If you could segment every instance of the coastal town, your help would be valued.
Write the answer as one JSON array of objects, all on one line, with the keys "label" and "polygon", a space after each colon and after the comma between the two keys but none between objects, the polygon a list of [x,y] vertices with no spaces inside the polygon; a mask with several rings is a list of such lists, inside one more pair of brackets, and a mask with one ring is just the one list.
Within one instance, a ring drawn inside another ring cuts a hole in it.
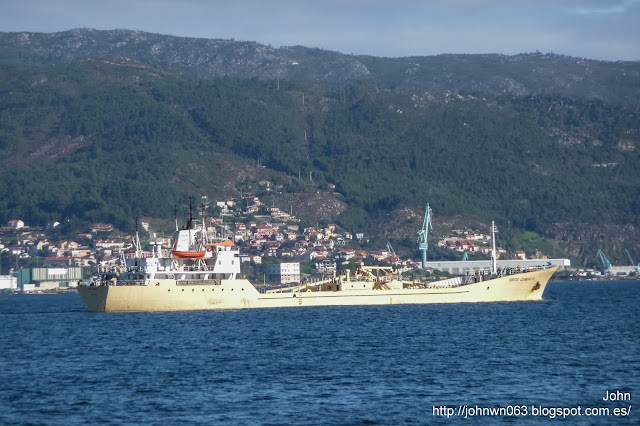
[{"label": "coastal town", "polygon": [[[332,223],[315,226],[301,226],[299,218],[276,207],[264,205],[258,196],[245,196],[241,198],[210,202],[205,195],[199,201],[195,216],[203,224],[209,241],[232,240],[240,249],[240,258],[245,274],[267,280],[274,285],[296,283],[334,273],[341,263],[353,261],[389,265],[399,270],[410,270],[419,265],[419,261],[412,259],[401,259],[388,241],[385,248],[366,250],[361,248],[370,238],[363,233],[347,231]],[[74,238],[54,241],[47,237],[47,233],[61,225],[56,221],[43,228],[29,226],[18,218],[0,228],[0,251],[11,256],[13,266],[0,277],[0,290],[44,291],[72,288],[98,271],[118,271],[126,254],[134,250],[134,236],[121,232],[108,223],[95,223]],[[465,261],[470,254],[477,258],[489,258],[491,249],[489,235],[465,229],[452,229],[448,235],[437,239],[437,247],[459,253]],[[139,222],[139,233],[145,255],[150,255],[153,248],[171,248],[173,234],[168,230],[160,231],[150,224],[150,220],[143,218]],[[510,255],[514,259],[546,259],[545,253],[516,251]],[[582,269],[574,271],[578,275],[599,275],[599,271]],[[506,250],[497,246],[496,257],[505,256]],[[442,272],[428,266],[424,273],[431,274]],[[176,217],[175,227],[181,227],[180,219]],[[30,265],[25,274],[24,264]]]}]

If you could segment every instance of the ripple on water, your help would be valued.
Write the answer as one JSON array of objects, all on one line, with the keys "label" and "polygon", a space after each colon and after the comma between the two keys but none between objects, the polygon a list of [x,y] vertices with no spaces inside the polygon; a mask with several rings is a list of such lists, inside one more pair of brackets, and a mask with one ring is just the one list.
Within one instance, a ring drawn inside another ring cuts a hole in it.
[{"label": "ripple on water", "polygon": [[[355,307],[123,314],[93,314],[84,307],[78,295],[0,296],[0,350],[6,365],[0,371],[0,398],[8,406],[0,412],[1,424],[82,424],[91,423],[198,424],[349,424],[450,423],[455,420],[433,416],[433,406],[462,404],[486,406],[520,404],[556,406],[599,405],[605,389],[638,389],[638,318],[640,287],[636,282],[550,283],[542,303]],[[510,422],[516,418],[475,418],[479,423]],[[636,418],[616,419],[618,424],[632,424]]]}]

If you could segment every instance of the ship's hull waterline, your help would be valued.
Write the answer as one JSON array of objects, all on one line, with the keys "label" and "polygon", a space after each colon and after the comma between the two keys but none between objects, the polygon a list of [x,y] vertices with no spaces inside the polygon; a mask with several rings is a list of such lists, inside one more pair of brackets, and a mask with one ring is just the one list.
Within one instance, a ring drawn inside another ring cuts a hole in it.
[{"label": "ship's hull waterline", "polygon": [[248,281],[243,279],[225,280],[204,284],[194,281],[188,284],[179,284],[174,280],[154,280],[147,285],[95,286],[80,286],[79,292],[85,302],[94,312],[141,312],[164,311],[214,310],[227,309],[356,305],[421,304],[526,301],[541,300],[548,281],[557,268],[546,269],[504,276],[485,281],[453,287],[440,287],[367,290],[345,289],[338,291],[305,291],[303,286],[300,291],[277,293],[261,293]]}]

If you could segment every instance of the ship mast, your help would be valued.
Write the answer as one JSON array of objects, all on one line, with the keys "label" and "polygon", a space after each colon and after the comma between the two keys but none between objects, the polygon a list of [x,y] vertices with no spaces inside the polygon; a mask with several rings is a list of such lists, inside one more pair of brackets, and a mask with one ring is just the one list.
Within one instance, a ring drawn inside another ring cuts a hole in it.
[{"label": "ship mast", "polygon": [[494,276],[497,272],[497,261],[496,254],[495,235],[496,229],[494,221],[492,221],[491,230],[492,245],[491,254],[491,258],[492,262],[491,267],[491,272]]},{"label": "ship mast", "polygon": [[138,225],[139,217],[135,217],[136,223],[136,234],[134,242],[135,248],[135,255],[136,259],[140,258],[141,256],[141,251],[139,235],[138,229]]},{"label": "ship mast", "polygon": [[186,229],[190,230],[195,228],[193,219],[192,208],[192,197],[189,197],[189,220],[188,220]]}]

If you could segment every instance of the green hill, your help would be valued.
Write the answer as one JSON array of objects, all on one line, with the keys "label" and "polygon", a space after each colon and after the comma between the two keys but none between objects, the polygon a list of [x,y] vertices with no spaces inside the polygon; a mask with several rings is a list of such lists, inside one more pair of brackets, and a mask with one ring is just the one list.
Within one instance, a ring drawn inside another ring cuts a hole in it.
[{"label": "green hill", "polygon": [[[419,212],[428,201],[438,216],[462,215],[484,221],[496,219],[501,225],[574,241],[591,238],[584,230],[607,226],[623,231],[591,239],[599,244],[632,241],[640,225],[640,123],[638,106],[624,100],[628,82],[611,81],[605,89],[586,97],[583,89],[537,90],[535,82],[521,83],[526,90],[501,92],[471,84],[450,91],[445,83],[424,89],[445,74],[425,70],[427,62],[419,58],[415,81],[399,80],[389,67],[402,67],[390,60],[360,58],[370,72],[365,79],[280,79],[224,77],[201,79],[129,59],[109,56],[76,61],[53,60],[25,66],[26,53],[15,47],[12,55],[1,53],[0,78],[0,222],[20,218],[34,225],[56,220],[77,223],[105,221],[130,230],[133,216],[172,217],[174,204],[184,202],[188,195],[207,195],[211,198],[233,197],[241,185],[267,178],[282,186],[284,192],[318,192],[332,183],[346,207],[335,211],[333,219],[350,230],[375,230],[390,213],[407,208]],[[604,64],[596,81],[615,74]],[[476,71],[479,81],[489,80],[490,70]],[[473,70],[492,58],[474,57]],[[562,59],[556,71],[567,79]],[[318,51],[317,56],[339,55]]]},{"label": "green hill", "polygon": [[381,90],[366,84],[339,86],[305,83],[281,83],[278,91],[275,82],[228,79],[202,81],[186,78],[131,61],[93,60],[44,68],[2,67],[0,147],[4,161],[2,219],[21,215],[30,220],[44,220],[47,215],[88,215],[92,220],[106,211],[111,215],[142,214],[163,210],[159,205],[173,206],[172,191],[219,188],[226,175],[216,164],[231,153],[236,158],[260,162],[268,168],[292,176],[307,176],[310,170],[317,182],[334,182],[354,211],[371,215],[408,205],[421,205],[428,199],[441,215],[466,213],[483,217],[500,217],[526,229],[540,229],[548,221],[614,222],[638,225],[638,111],[629,107],[611,106],[600,102],[549,97],[483,97],[397,90]]}]

